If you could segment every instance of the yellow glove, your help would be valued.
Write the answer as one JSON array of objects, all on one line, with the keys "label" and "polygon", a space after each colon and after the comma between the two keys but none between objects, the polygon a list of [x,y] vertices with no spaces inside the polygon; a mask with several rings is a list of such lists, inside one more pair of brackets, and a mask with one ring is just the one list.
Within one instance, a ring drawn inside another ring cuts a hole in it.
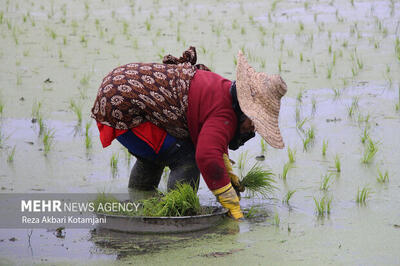
[{"label": "yellow glove", "polygon": [[223,207],[229,210],[229,215],[232,217],[236,220],[243,218],[243,214],[240,208],[239,198],[238,197],[231,183],[229,183],[229,184],[221,188],[212,191],[214,195],[215,195],[217,199]]},{"label": "yellow glove", "polygon": [[232,184],[236,191],[239,192],[244,192],[245,188],[241,185],[238,177],[234,174],[232,169],[232,165],[229,158],[227,154],[224,153],[223,156],[224,163]]}]

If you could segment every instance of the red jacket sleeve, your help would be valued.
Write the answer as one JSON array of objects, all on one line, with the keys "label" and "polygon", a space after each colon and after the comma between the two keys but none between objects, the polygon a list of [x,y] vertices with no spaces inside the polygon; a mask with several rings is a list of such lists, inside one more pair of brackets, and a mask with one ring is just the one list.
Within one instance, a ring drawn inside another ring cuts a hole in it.
[{"label": "red jacket sleeve", "polygon": [[196,149],[196,161],[200,171],[209,189],[214,190],[222,187],[228,184],[230,181],[223,159],[223,154],[228,152],[227,148],[230,140],[232,139],[236,128],[236,120],[234,116],[234,111],[230,112],[226,112],[217,116],[209,117],[203,125],[199,134]]}]

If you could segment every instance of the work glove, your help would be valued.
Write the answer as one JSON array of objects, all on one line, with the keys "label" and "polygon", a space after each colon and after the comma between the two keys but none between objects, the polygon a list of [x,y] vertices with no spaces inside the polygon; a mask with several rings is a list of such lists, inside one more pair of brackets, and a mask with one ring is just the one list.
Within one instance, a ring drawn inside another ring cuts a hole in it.
[{"label": "work glove", "polygon": [[240,208],[239,198],[238,197],[231,183],[228,183],[227,185],[221,188],[212,191],[213,193],[216,197],[219,203],[225,208],[229,210],[228,214],[233,218],[236,220],[241,219],[243,218],[243,214]]},{"label": "work glove", "polygon": [[224,163],[232,184],[240,200],[240,192],[244,192],[245,188],[240,184],[240,181],[238,177],[233,173],[232,166],[231,162],[227,154],[224,153],[223,156]]}]

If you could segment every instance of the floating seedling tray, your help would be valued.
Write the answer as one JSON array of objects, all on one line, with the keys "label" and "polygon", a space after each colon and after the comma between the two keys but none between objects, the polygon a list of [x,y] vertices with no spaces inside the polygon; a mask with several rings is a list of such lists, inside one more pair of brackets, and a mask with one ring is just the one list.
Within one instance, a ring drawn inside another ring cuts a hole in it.
[{"label": "floating seedling tray", "polygon": [[98,225],[101,229],[106,229],[116,231],[134,233],[177,233],[197,231],[209,228],[217,225],[221,223],[227,214],[228,210],[218,207],[202,207],[212,209],[211,213],[202,215],[192,216],[168,217],[133,216],[114,215],[108,214],[96,213],[97,217],[102,218],[106,217],[106,222]]}]

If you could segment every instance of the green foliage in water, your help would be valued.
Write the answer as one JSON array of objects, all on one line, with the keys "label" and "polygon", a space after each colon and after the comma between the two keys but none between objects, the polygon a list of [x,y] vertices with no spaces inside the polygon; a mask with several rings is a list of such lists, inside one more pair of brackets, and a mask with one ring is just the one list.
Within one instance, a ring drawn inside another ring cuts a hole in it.
[{"label": "green foliage in water", "polygon": [[156,197],[142,201],[143,205],[143,215],[148,216],[175,217],[176,216],[191,216],[200,214],[202,209],[200,205],[200,202],[196,192],[189,184],[178,184],[174,190],[172,190],[165,194],[160,193],[158,197]]}]

